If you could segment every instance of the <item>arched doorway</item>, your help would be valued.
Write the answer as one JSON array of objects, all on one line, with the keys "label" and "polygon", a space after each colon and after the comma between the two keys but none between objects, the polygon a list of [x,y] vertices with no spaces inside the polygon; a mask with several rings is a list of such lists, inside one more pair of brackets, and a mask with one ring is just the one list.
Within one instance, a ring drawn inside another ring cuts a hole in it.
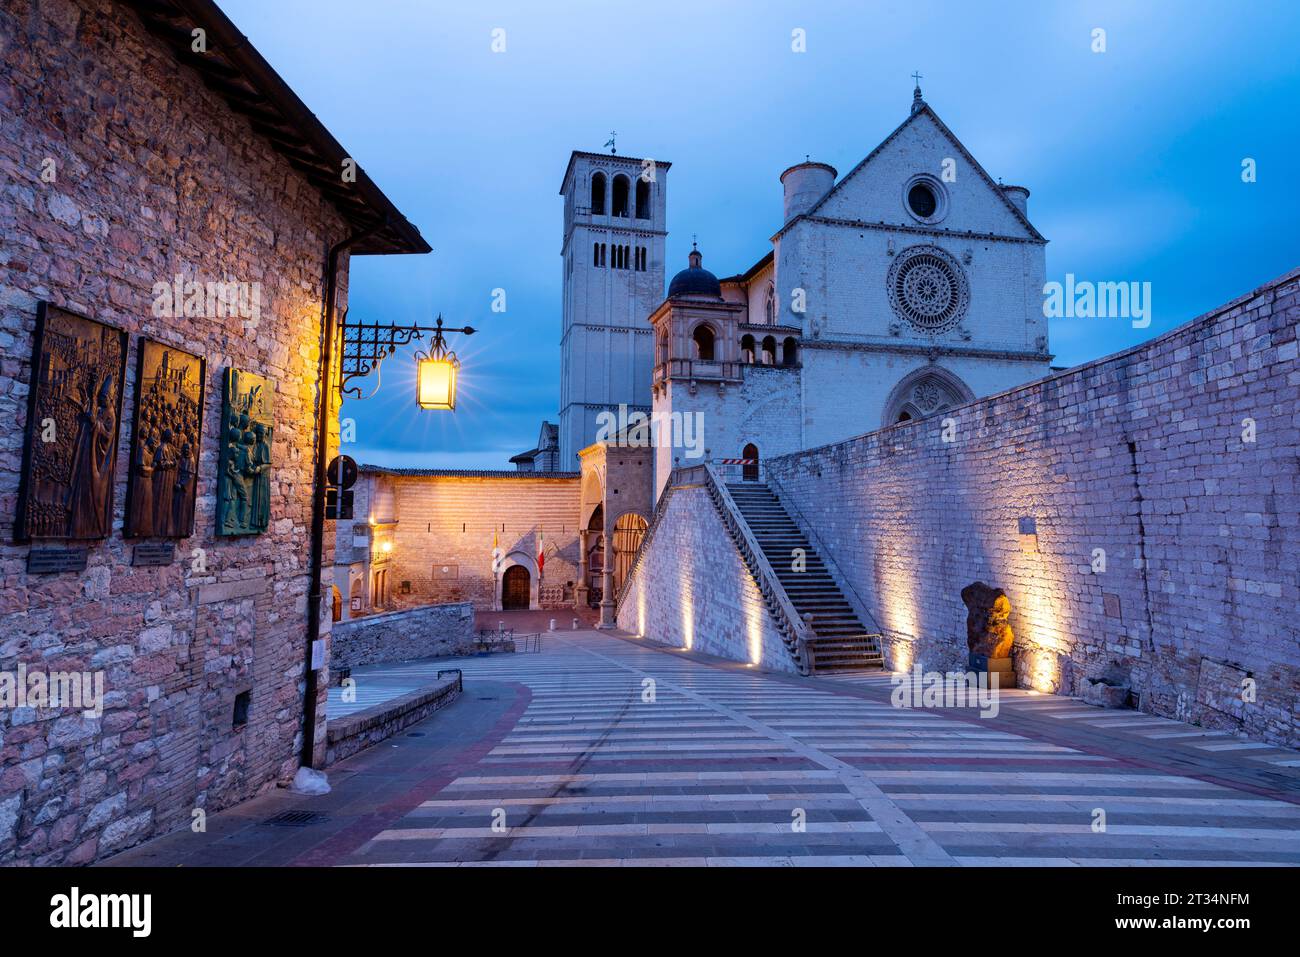
[{"label": "arched doorway", "polygon": [[332,596],[332,621],[337,622],[342,620],[343,605],[341,592],[337,586],[331,586]]},{"label": "arched doorway", "polygon": [[593,511],[588,523],[586,538],[586,558],[588,597],[588,604],[593,607],[599,605],[603,592],[603,574],[605,554],[603,529],[604,525],[603,504],[598,504]]},{"label": "arched doorway", "polygon": [[641,544],[647,525],[646,519],[636,513],[627,513],[619,517],[613,531],[614,565],[612,582],[615,593],[620,592],[623,584],[631,569],[632,563]]},{"label": "arched doorway", "polygon": [[742,480],[749,482],[757,482],[759,478],[759,452],[756,444],[750,443],[743,448],[742,457],[750,463],[742,466]]},{"label": "arched doorway", "polygon": [[502,610],[525,609],[530,608],[530,575],[528,569],[521,565],[513,565],[505,570],[502,580]]}]

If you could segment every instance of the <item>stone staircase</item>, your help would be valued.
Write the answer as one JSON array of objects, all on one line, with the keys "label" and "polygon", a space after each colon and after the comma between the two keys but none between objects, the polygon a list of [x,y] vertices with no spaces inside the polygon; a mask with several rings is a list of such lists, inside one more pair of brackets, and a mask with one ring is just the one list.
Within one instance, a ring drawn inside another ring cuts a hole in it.
[{"label": "stone staircase", "polygon": [[[811,673],[872,669],[884,667],[879,637],[865,627],[814,548],[773,492],[763,482],[727,482],[726,488],[800,618],[809,624],[807,669]],[[805,570],[796,571],[793,567],[795,549],[803,549]]]}]

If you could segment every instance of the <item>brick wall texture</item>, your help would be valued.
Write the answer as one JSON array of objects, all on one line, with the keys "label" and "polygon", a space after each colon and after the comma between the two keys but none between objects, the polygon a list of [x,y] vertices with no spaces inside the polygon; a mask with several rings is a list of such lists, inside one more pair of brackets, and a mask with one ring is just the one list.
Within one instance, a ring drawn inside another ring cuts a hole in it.
[{"label": "brick wall texture", "polygon": [[[1295,415],[1300,392],[1296,331],[1300,313],[1300,270],[1139,347],[955,409],[949,414],[896,426],[764,463],[786,501],[794,504],[879,623],[892,667],[965,668],[966,611],[959,590],[977,579],[1005,589],[1012,603],[1017,675],[1021,685],[1070,695],[1102,673],[1129,679],[1143,710],[1244,732],[1273,743],[1297,744],[1300,680],[1297,561],[1300,557],[1300,423]],[[1021,535],[1020,519],[1033,519],[1036,535]]]},{"label": "brick wall texture", "polygon": [[[576,581],[578,573],[579,480],[576,476],[550,477],[537,473],[511,473],[495,476],[420,475],[406,476],[366,472],[357,486],[362,489],[353,524],[339,523],[339,537],[358,573],[367,556],[367,522],[378,522],[369,538],[371,571],[389,568],[390,601],[396,608],[468,600],[481,610],[492,610],[499,585],[493,570],[493,533],[503,554],[502,570],[519,563],[528,569],[533,599],[537,598],[538,577],[536,563],[538,536],[547,544],[541,584],[548,591]],[[365,581],[357,581],[351,594],[364,594]],[[402,580],[412,583],[409,594],[400,591]]]},{"label": "brick wall texture", "polygon": [[[0,420],[0,669],[104,670],[107,702],[102,718],[86,720],[63,710],[0,709],[0,863],[74,864],[92,861],[159,833],[190,825],[193,808],[215,810],[242,800],[293,776],[302,711],[314,429],[325,247],[347,234],[340,216],[286,160],[152,36],[124,5],[98,0],[0,0],[0,233]],[[110,538],[91,545],[87,572],[27,576],[27,547],[12,544],[37,302],[42,299],[125,329],[130,336]],[[207,357],[207,375],[195,534],[177,543],[178,562],[166,568],[133,568],[122,530],[137,345],[141,333]],[[270,530],[261,536],[218,540],[214,537],[221,371],[233,365],[277,380]],[[154,319],[152,285],[179,274],[188,280],[261,282],[261,319]],[[233,728],[234,696],[251,690],[248,724]],[[206,572],[196,571],[189,558],[196,547],[206,550]],[[53,161],[54,182],[41,177],[47,158]]]}]

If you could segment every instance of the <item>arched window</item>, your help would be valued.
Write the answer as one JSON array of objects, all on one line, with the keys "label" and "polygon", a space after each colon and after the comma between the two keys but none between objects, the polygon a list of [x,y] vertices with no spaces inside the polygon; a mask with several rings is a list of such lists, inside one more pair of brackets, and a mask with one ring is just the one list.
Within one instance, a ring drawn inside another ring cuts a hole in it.
[{"label": "arched window", "polygon": [[762,343],[761,362],[765,365],[775,365],[776,361],[776,342],[774,336],[768,336],[763,339]]},{"label": "arched window", "polygon": [[650,184],[639,176],[636,183],[635,200],[635,215],[637,219],[651,219],[650,202]]},{"label": "arched window", "polygon": [[776,324],[776,300],[774,287],[770,282],[768,285],[765,306],[765,320],[767,324],[772,325]]},{"label": "arched window", "polygon": [[753,364],[756,360],[755,338],[751,335],[747,334],[741,339],[741,346],[742,360],[748,364]]},{"label": "arched window", "polygon": [[593,267],[599,267],[600,263],[600,243],[593,243]]},{"label": "arched window", "polygon": [[606,177],[602,172],[597,172],[592,175],[591,186],[591,212],[596,215],[604,215],[606,206]]},{"label": "arched window", "polygon": [[760,473],[759,466],[759,452],[756,445],[750,443],[745,445],[741,458],[748,461],[742,468],[742,481],[758,481]]},{"label": "arched window", "polygon": [[783,342],[782,349],[782,364],[786,366],[791,366],[797,364],[798,360],[798,348],[796,340],[792,337],[786,337]]},{"label": "arched window", "polygon": [[604,267],[606,264],[606,249],[607,247],[605,243],[601,243],[599,249],[599,266]]},{"label": "arched window", "polygon": [[707,325],[700,325],[693,331],[694,357],[699,360],[710,361],[714,360],[714,333]]},{"label": "arched window", "polygon": [[628,218],[629,212],[629,194],[630,184],[628,178],[621,174],[614,177],[611,216]]}]

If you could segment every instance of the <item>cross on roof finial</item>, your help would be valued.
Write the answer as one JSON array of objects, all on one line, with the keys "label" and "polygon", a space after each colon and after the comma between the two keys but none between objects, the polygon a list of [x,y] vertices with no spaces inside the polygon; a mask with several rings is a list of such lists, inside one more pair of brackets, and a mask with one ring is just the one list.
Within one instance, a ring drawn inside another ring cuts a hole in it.
[{"label": "cross on roof finial", "polygon": [[604,145],[610,148],[611,155],[616,154],[616,131],[611,131],[609,140]]},{"label": "cross on roof finial", "polygon": [[919,81],[924,77],[918,72],[913,72],[912,76],[915,82],[916,88],[919,89]]},{"label": "cross on roof finial", "polygon": [[697,248],[697,234],[693,233],[692,236],[692,242],[693,250]]}]

